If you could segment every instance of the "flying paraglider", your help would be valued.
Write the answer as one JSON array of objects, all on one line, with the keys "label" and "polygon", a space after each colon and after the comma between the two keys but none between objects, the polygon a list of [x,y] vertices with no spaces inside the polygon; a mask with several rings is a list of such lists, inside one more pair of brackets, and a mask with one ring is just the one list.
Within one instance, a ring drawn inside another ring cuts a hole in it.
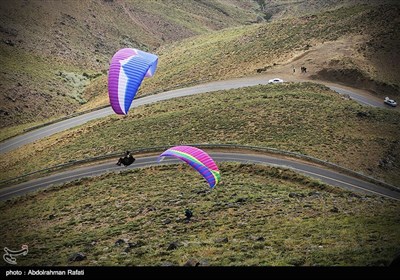
[{"label": "flying paraglider", "polygon": [[158,56],[156,55],[132,48],[124,48],[116,52],[112,58],[108,75],[108,91],[110,103],[112,108],[116,114],[121,114],[126,115],[130,108],[133,100],[142,82],[145,77],[152,77],[155,73],[158,62]]},{"label": "flying paraglider", "polygon": [[186,162],[202,175],[207,181],[210,187],[210,188],[214,188],[216,184],[220,181],[220,172],[217,166],[211,157],[206,153],[202,150],[195,147],[189,146],[175,146],[164,151],[159,157],[158,162],[159,162],[166,156],[171,156],[177,158]]}]

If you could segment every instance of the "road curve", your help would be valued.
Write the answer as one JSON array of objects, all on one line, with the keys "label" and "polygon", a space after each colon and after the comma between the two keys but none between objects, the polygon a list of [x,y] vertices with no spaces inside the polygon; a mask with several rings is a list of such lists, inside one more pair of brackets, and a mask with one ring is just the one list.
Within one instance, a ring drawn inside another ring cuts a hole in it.
[{"label": "road curve", "polygon": [[[228,80],[212,82],[185,88],[173,90],[149,96],[138,98],[132,103],[132,108],[165,100],[202,93],[223,90],[235,89],[243,87],[252,86],[263,84],[264,85],[268,83],[268,78],[265,76],[256,76],[254,77],[250,77]],[[109,107],[108,107],[81,115],[39,128],[7,140],[0,143],[0,154],[6,153],[22,146],[33,142],[40,139],[62,131],[85,123],[92,120],[114,114],[113,110]],[[353,99],[362,104],[377,107],[386,108],[383,102],[377,102],[376,98],[364,96],[345,89],[327,84],[328,87],[340,94],[348,94]]]},{"label": "road curve", "polygon": [[[289,158],[280,158],[271,156],[250,154],[245,153],[209,152],[210,156],[217,162],[228,162],[251,163],[269,165],[291,169],[295,171],[320,180],[325,183],[359,193],[382,196],[400,201],[400,190],[396,191],[355,178],[349,176],[327,168]],[[97,176],[107,172],[117,172],[128,169],[139,168],[163,164],[181,163],[181,161],[171,158],[166,158],[160,163],[157,162],[157,156],[145,156],[136,159],[135,163],[128,167],[124,167],[116,166],[116,160],[90,166],[62,172],[49,176],[33,180],[9,187],[0,189],[0,201],[4,201],[13,197],[23,195],[36,190],[82,178],[87,177]]]}]

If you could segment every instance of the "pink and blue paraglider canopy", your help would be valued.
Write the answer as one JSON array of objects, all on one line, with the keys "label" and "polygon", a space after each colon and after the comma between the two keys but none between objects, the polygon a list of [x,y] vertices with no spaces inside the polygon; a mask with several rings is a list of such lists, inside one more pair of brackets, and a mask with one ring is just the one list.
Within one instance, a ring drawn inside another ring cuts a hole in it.
[{"label": "pink and blue paraglider canopy", "polygon": [[108,77],[108,90],[110,103],[113,109],[116,114],[127,114],[131,106],[133,100],[144,78],[153,76],[156,70],[159,56],[139,50],[131,48],[125,48],[116,52],[111,61]]},{"label": "pink and blue paraglider canopy", "polygon": [[203,176],[207,181],[210,187],[214,188],[216,184],[220,181],[220,172],[216,164],[212,158],[206,153],[202,150],[198,148],[190,146],[175,146],[164,151],[159,157],[158,161],[161,161],[163,157],[167,156],[171,156],[182,160],[187,163],[191,166]]}]

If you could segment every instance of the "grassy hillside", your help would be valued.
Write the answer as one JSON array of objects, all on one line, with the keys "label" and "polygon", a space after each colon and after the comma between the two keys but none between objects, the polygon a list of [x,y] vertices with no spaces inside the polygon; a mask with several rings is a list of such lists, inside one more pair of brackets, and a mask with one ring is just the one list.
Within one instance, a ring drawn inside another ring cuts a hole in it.
[{"label": "grassy hillside", "polygon": [[2,59],[0,75],[0,105],[1,127],[51,118],[57,116],[70,114],[88,100],[84,94],[85,86],[99,77],[107,74],[110,59],[117,50],[124,47],[132,47],[153,52],[157,47],[192,36],[229,27],[241,25],[254,21],[257,17],[254,10],[257,6],[253,0],[167,1],[144,1],[138,0],[116,1],[109,0],[69,1],[38,1],[6,0],[0,2],[0,55]]},{"label": "grassy hillside", "polygon": [[[379,7],[359,6],[344,8],[315,15],[296,18],[292,18],[215,32],[159,48],[158,52],[161,58],[157,76],[147,82],[150,93],[155,90],[175,87],[184,84],[196,83],[200,81],[223,79],[230,77],[253,75],[260,73],[268,73],[281,64],[289,63],[296,58],[312,49],[325,43],[358,35],[360,41],[355,46],[348,46],[349,52],[342,53],[340,57],[325,57],[320,66],[328,71],[334,69],[352,69],[360,76],[351,76],[354,80],[339,77],[335,80],[342,80],[354,85],[362,79],[369,79],[376,82],[386,83],[388,88],[399,95],[400,75],[400,69],[397,63],[399,55],[400,37],[398,16],[400,12],[400,5],[384,5]],[[315,66],[311,70],[314,75],[321,76]],[[313,55],[309,55],[311,60],[307,64],[312,64]],[[325,80],[331,78],[324,75]]]},{"label": "grassy hillside", "polygon": [[[225,163],[220,165],[223,181],[211,192],[202,178],[186,165],[163,166],[104,175],[94,179],[84,179],[32,195],[0,203],[0,247],[20,248],[23,243],[30,247],[27,256],[18,256],[18,265],[40,265],[141,266],[197,265],[208,266],[376,266],[388,265],[400,247],[399,203],[384,198],[361,196],[324,185],[289,171],[268,167]],[[86,257],[81,261],[71,261],[70,257],[79,252]],[[193,217],[186,222],[184,212],[186,208],[193,210]]]},{"label": "grassy hillside", "polygon": [[[154,77],[145,81],[139,96],[206,81],[261,74],[290,72],[293,64],[309,66],[309,72],[305,77],[335,81],[371,89],[379,95],[389,93],[399,97],[399,5],[366,6],[353,3],[377,1],[254,1],[250,0],[150,1],[73,1],[20,1],[0,1],[0,51],[2,70],[0,74],[0,102],[1,128],[18,124],[20,129],[32,121],[36,123],[108,103],[106,74],[110,57],[120,47],[136,47],[159,54],[159,69]],[[399,202],[375,196],[362,196],[325,185],[288,170],[256,165],[220,163],[222,182],[211,192],[202,178],[187,165],[160,166],[103,175],[95,178],[84,179],[0,203],[0,247],[16,249],[27,243],[30,253],[17,259],[19,265],[133,265],[155,266],[192,264],[240,266],[353,266],[388,265],[400,247]],[[277,85],[258,86],[198,95],[135,108],[126,116],[109,116],[35,142],[0,157],[0,180],[75,160],[142,147],[196,143],[233,143],[277,148],[313,156],[383,180],[400,187],[400,115],[398,111],[366,107],[343,97],[323,86],[310,83],[286,83]],[[75,263],[68,259],[80,251],[87,258]],[[185,208],[193,209],[194,215],[190,222],[184,219]],[[2,138],[16,131],[2,129]]]},{"label": "grassy hillside", "polygon": [[400,114],[396,111],[362,106],[354,101],[342,99],[340,95],[323,86],[310,83],[289,83],[287,84],[258,86],[186,97],[136,108],[126,116],[113,115],[52,136],[16,150],[3,156],[0,160],[0,178],[5,179],[70,161],[136,148],[189,143],[232,143],[276,148],[301,153],[332,162],[400,186],[400,126]]},{"label": "grassy hillside", "polygon": [[[204,81],[272,72],[285,65],[289,74],[291,64],[296,63],[308,66],[309,73],[307,77],[340,82],[374,91],[377,95],[392,95],[395,99],[399,94],[399,37],[399,7],[397,1],[254,1],[250,0],[190,1],[98,1],[95,6],[90,0],[71,5],[61,1],[50,2],[30,1],[0,1],[0,35],[3,41],[0,45],[0,53],[2,57],[0,115],[2,128],[17,125],[20,132],[28,122],[44,121],[108,103],[107,90],[107,75],[109,61],[115,51],[122,47],[136,47],[157,53],[160,57],[158,74],[144,83],[139,95],[150,94],[172,88]],[[265,10],[265,6],[268,11],[276,7],[286,11],[286,17],[277,12],[276,20],[266,23],[247,25],[251,23],[266,21],[261,15]],[[11,135],[19,132],[3,130],[2,135]],[[180,40],[200,34],[206,34],[191,40]],[[337,40],[346,42],[344,46],[334,44]],[[372,5],[358,5],[362,2]],[[393,4],[377,5],[388,2]]]},{"label": "grassy hillside", "polygon": [[[157,73],[153,78],[145,80],[138,95],[144,95],[193,84],[214,80],[221,80],[229,78],[271,73],[292,74],[292,64],[297,67],[296,77],[327,80],[342,83],[370,91],[380,96],[389,95],[396,99],[400,94],[400,67],[397,62],[400,58],[400,22],[398,18],[400,11],[400,5],[383,5],[378,7],[361,5],[295,18],[288,18],[271,22],[237,27],[213,32],[160,47],[157,51],[160,57]],[[96,98],[93,94],[93,104],[88,103],[82,107],[88,109],[93,105],[108,104],[107,89],[99,93]],[[308,67],[308,75],[299,75],[299,68],[304,65]],[[100,82],[105,85],[107,81],[105,76]]]},{"label": "grassy hillside", "polygon": [[314,14],[329,10],[334,10],[342,7],[346,7],[363,4],[374,5],[379,5],[387,3],[396,3],[398,0],[309,0],[305,1],[291,0],[255,0],[259,5],[260,12],[264,12],[264,18],[270,20],[286,18],[292,17],[296,17],[300,15],[307,15]]}]

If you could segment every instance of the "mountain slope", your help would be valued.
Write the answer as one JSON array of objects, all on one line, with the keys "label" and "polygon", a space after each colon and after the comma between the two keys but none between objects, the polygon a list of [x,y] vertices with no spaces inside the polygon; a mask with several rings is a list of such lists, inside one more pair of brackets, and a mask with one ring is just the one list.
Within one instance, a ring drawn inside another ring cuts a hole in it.
[{"label": "mountain slope", "polygon": [[118,49],[124,47],[133,47],[153,51],[161,45],[199,34],[232,26],[242,25],[257,19],[253,8],[257,6],[252,0],[242,1],[233,0],[195,1],[140,1],[136,0],[122,1],[20,1],[0,1],[0,54],[2,58],[2,69],[0,73],[0,103],[1,127],[35,121],[71,113],[86,101],[83,95],[84,88],[92,81],[107,74],[109,60]]},{"label": "mountain slope", "polygon": [[[312,15],[276,20],[269,22],[231,28],[193,37],[158,48],[157,52],[160,58],[157,73],[152,79],[145,80],[138,95],[145,95],[180,87],[215,80],[221,80],[236,77],[267,74],[288,77],[292,79],[315,79],[335,82],[366,90],[382,98],[387,94],[395,98],[400,95],[400,66],[397,62],[400,58],[400,6],[391,4],[377,6],[358,5]],[[92,95],[95,106],[107,104],[107,90],[100,95]],[[307,67],[307,73],[300,73],[300,66]],[[107,82],[105,78],[98,83],[105,85]],[[90,102],[82,107],[90,109]],[[292,68],[298,69],[294,74]]]},{"label": "mountain slope", "polygon": [[[400,56],[400,37],[399,2],[377,6],[378,1],[247,1],[222,0],[218,1],[103,1],[96,5],[91,2],[79,3],[77,7],[67,7],[66,2],[18,2],[7,9],[0,9],[5,16],[0,19],[3,42],[0,46],[0,54],[4,58],[3,63],[0,104],[1,127],[5,127],[37,121],[42,121],[107,104],[107,75],[109,59],[119,47],[137,47],[157,53],[160,58],[156,76],[144,82],[138,95],[150,94],[173,88],[205,81],[268,73],[291,74],[293,67],[307,66],[307,74],[298,77],[333,81],[369,90],[381,96],[390,95],[395,98],[399,95],[400,69],[398,63]],[[300,16],[287,18],[277,14],[273,21],[247,25],[260,20],[261,7],[267,7],[264,12],[276,4],[286,11],[285,15],[295,14]],[[351,5],[360,2],[374,5]],[[326,12],[310,14],[321,10]]]}]

